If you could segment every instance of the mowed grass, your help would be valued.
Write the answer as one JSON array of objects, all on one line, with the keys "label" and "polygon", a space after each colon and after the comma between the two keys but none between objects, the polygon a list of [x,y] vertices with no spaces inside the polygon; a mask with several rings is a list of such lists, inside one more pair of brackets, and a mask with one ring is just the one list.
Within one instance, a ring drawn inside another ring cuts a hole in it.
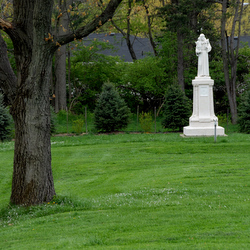
[{"label": "mowed grass", "polygon": [[25,208],[14,206],[8,206],[11,189],[11,184],[13,153],[13,142],[0,144],[0,201],[1,215],[0,249],[187,249],[250,249],[250,173],[249,169],[250,157],[250,135],[238,134],[231,134],[227,137],[218,137],[215,144],[213,138],[183,138],[178,134],[129,134],[107,135],[88,135],[72,137],[52,137],[52,166],[57,197],[50,203],[35,207]]}]

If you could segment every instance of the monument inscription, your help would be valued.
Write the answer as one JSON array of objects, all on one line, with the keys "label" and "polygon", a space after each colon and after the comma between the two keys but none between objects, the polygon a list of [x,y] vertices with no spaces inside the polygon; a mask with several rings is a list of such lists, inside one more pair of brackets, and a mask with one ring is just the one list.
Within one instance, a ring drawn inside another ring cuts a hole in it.
[{"label": "monument inscription", "polygon": [[200,89],[200,96],[208,96],[209,94],[209,90],[208,86],[201,86]]}]

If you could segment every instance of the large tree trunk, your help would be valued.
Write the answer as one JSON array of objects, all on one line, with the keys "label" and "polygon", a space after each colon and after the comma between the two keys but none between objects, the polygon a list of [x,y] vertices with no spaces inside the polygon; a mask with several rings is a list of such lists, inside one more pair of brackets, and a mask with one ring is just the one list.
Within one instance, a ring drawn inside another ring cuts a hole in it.
[{"label": "large tree trunk", "polygon": [[11,203],[29,206],[43,203],[51,200],[55,194],[51,165],[50,124],[49,92],[51,68],[52,56],[60,44],[67,44],[75,39],[79,39],[88,35],[102,24],[108,21],[113,16],[114,12],[121,0],[111,0],[101,15],[95,18],[85,26],[80,28],[74,32],[60,36],[51,36],[51,14],[54,1],[48,0],[13,0],[14,17],[12,24],[0,18],[0,27],[11,37],[14,47],[14,51],[17,69],[17,80],[7,61],[7,52],[5,44],[0,37],[1,46],[0,51],[0,84],[12,106],[11,111],[15,124],[15,147],[11,199]]},{"label": "large tree trunk", "polygon": [[29,4],[30,9],[25,12],[22,11],[23,1],[14,1],[15,22],[20,24],[26,31],[24,35],[20,29],[10,33],[13,41],[17,68],[17,94],[14,102],[11,111],[15,124],[15,148],[12,187],[11,202],[15,204],[29,205],[36,204],[51,200],[55,194],[51,166],[50,137],[50,119],[49,92],[52,54],[47,43],[44,38],[44,34],[49,34],[52,5],[51,1],[47,0]]},{"label": "large tree trunk", "polygon": [[[48,58],[45,54],[41,53],[41,56],[34,57],[30,66],[31,75],[26,79],[24,84],[29,86],[32,84],[33,86],[31,91],[20,89],[19,95],[16,100],[15,105],[12,110],[12,114],[15,122],[15,150],[13,176],[12,187],[11,202],[15,204],[30,205],[50,201],[55,194],[51,166],[50,135],[50,118],[49,93],[50,73],[51,65],[43,62],[42,58]],[[50,57],[47,62],[52,62]]]}]

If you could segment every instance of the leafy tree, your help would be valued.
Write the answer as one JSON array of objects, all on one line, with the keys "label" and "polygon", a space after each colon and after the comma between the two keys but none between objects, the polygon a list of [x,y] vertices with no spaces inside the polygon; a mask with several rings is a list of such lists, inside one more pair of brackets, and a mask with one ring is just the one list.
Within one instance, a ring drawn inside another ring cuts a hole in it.
[{"label": "leafy tree", "polygon": [[176,35],[174,32],[168,31],[164,33],[164,35],[158,38],[158,41],[161,46],[158,49],[158,55],[166,73],[166,81],[172,84],[176,81],[177,73],[177,40]]},{"label": "leafy tree", "polygon": [[94,111],[97,97],[100,93],[102,88],[103,83],[109,81],[114,82],[118,80],[120,76],[119,65],[116,63],[122,61],[117,57],[107,56],[100,53],[104,50],[112,50],[113,46],[106,41],[93,40],[90,45],[86,46],[81,43],[77,42],[78,48],[73,51],[73,55],[71,58],[71,76],[73,87],[73,99],[70,105],[70,110],[71,110],[78,114],[82,113],[82,107],[87,106],[89,111]]},{"label": "leafy tree", "polygon": [[113,84],[111,83],[105,83],[103,86],[102,92],[98,101],[96,107],[94,114],[95,120],[95,125],[96,129],[100,132],[112,132],[125,127],[128,125],[130,112],[126,104],[122,98],[120,97]]},{"label": "leafy tree", "polygon": [[242,93],[249,85],[250,83],[250,48],[247,42],[243,47],[239,48],[239,53],[237,67],[237,88],[238,92]]},{"label": "leafy tree", "polygon": [[[11,202],[15,204],[20,204],[28,206],[50,201],[52,200],[55,193],[51,165],[50,124],[50,111],[49,94],[52,58],[56,50],[62,45],[84,37],[97,29],[111,19],[121,0],[112,0],[106,5],[99,9],[95,15],[89,16],[88,22],[76,29],[71,29],[68,34],[58,35],[52,33],[52,12],[55,1],[47,0],[29,0],[23,1],[13,0],[13,19],[0,18],[0,28],[9,35],[13,43],[17,72],[17,77],[11,68],[8,58],[6,44],[0,35],[0,79],[1,87],[12,106],[11,113],[13,117],[15,125],[15,147],[12,185]],[[59,12],[58,19],[62,14],[59,8]],[[85,1],[83,4],[88,5]]]},{"label": "leafy tree", "polygon": [[163,127],[168,128],[174,129],[174,130],[178,129],[178,131],[181,131],[183,127],[187,125],[189,121],[189,118],[191,114],[191,107],[189,99],[188,99],[178,85],[171,85],[168,89],[166,93],[165,100],[165,104],[163,108],[163,118],[162,123]]},{"label": "leafy tree", "polygon": [[117,85],[121,94],[124,98],[128,104],[130,109],[135,111],[138,104],[143,105],[142,110],[146,112],[155,107],[159,107],[163,101],[165,92],[167,88],[168,84],[165,71],[164,66],[161,62],[158,57],[151,57],[149,56],[141,60],[137,60],[133,63],[124,65],[120,82]]},{"label": "leafy tree", "polygon": [[247,90],[242,97],[240,104],[238,108],[238,112],[239,118],[238,116],[238,121],[240,132],[247,133],[249,134],[250,132],[250,90]]},{"label": "leafy tree", "polygon": [[11,119],[10,115],[8,111],[4,106],[3,101],[3,96],[4,95],[0,94],[0,140],[3,141],[9,139],[10,139],[11,130],[10,127]]}]

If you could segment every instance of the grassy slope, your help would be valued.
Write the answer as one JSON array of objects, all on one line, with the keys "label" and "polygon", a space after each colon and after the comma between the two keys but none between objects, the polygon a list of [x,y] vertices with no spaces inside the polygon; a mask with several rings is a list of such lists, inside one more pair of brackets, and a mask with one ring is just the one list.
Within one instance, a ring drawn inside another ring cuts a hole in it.
[{"label": "grassy slope", "polygon": [[249,249],[250,245],[249,186],[250,135],[232,134],[228,137],[218,138],[216,145],[211,138],[182,138],[177,134],[124,134],[122,135],[108,135],[73,137],[60,137],[52,138],[52,149],[54,181],[59,199],[45,205],[29,209],[24,209],[17,207],[6,209],[10,195],[13,149],[13,143],[1,144],[0,149],[0,198],[1,218],[0,249],[57,249],[73,248],[108,249],[244,249]]}]

